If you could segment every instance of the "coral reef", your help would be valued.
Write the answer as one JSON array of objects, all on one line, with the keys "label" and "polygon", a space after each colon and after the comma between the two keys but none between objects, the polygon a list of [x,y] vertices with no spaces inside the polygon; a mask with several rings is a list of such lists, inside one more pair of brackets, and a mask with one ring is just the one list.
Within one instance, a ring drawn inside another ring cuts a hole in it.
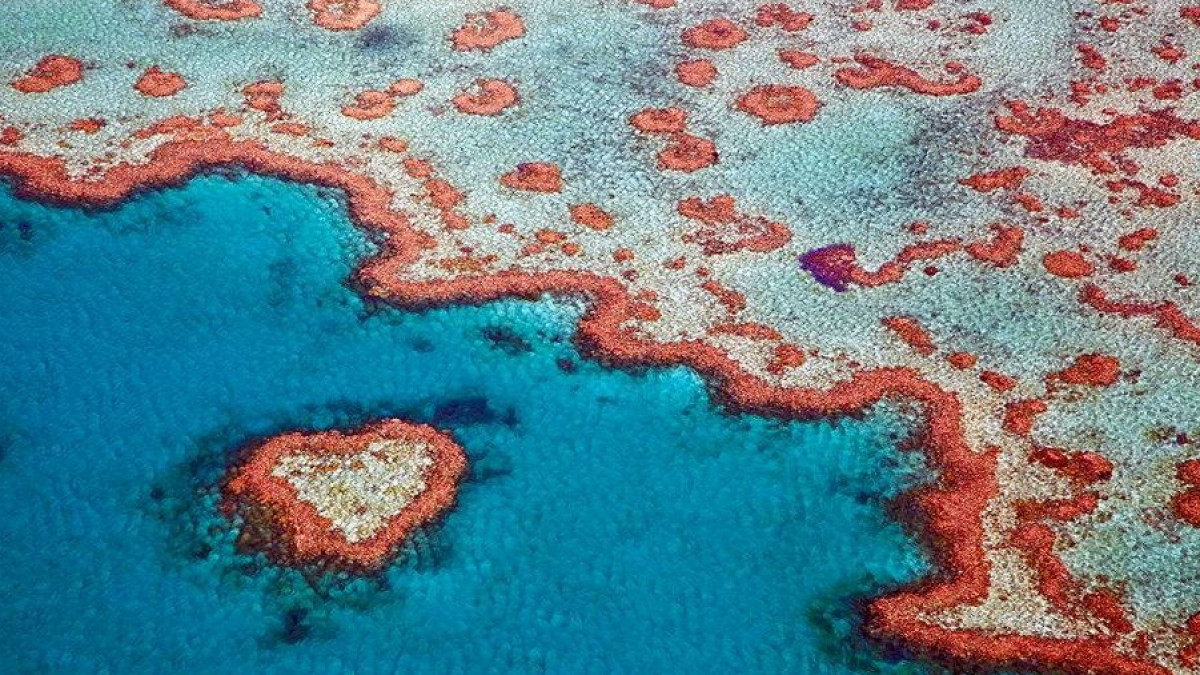
[{"label": "coral reef", "polygon": [[[586,296],[590,304],[577,339],[594,356],[614,365],[684,364],[706,375],[722,400],[740,409],[799,417],[845,414],[893,397],[914,402],[926,420],[921,444],[940,480],[908,496],[906,513],[934,551],[939,572],[922,583],[875,600],[867,611],[867,631],[955,664],[1120,673],[1197,672],[1195,579],[1172,562],[1200,551],[1193,469],[1200,403],[1194,375],[1200,334],[1195,231],[1199,187],[1190,166],[1199,132],[1193,55],[1200,50],[1200,8],[1176,2],[1037,3],[927,0],[855,3],[605,2],[570,8],[544,2],[415,8],[394,2],[173,2],[138,20],[153,37],[130,47],[105,23],[98,40],[63,44],[36,35],[4,58],[0,167],[23,197],[110,206],[141,190],[177,183],[210,168],[230,165],[343,190],[354,222],[381,235],[384,245],[355,274],[356,285],[371,298],[411,308],[557,293]],[[385,525],[347,522],[332,555],[291,536],[287,556],[377,566],[400,539]],[[353,38],[366,24],[416,27],[411,59],[380,58]],[[161,22],[182,20],[242,19],[188,34],[189,48],[231,50],[218,69],[171,58],[184,43]],[[251,501],[255,485],[290,486],[270,460],[231,492]],[[304,501],[294,497],[254,516],[267,523]],[[288,36],[302,30],[322,48],[298,51]],[[110,12],[107,2],[88,0],[73,12]]]}]

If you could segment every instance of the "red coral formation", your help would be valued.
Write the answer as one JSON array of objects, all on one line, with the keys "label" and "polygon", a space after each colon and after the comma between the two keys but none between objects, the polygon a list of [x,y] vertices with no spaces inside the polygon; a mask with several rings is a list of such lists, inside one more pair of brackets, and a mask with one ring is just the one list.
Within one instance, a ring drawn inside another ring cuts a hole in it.
[{"label": "red coral formation", "polygon": [[281,82],[261,81],[250,84],[243,88],[242,92],[248,107],[267,114],[267,119],[272,121],[285,117],[280,104],[280,99],[284,91],[284,86]]},{"label": "red coral formation", "polygon": [[980,373],[979,378],[982,382],[994,391],[998,393],[1006,393],[1015,389],[1018,383],[1016,379],[1005,374],[989,370],[985,370]]},{"label": "red coral formation", "polygon": [[759,118],[766,125],[772,125],[811,121],[815,116],[819,107],[819,102],[816,96],[809,90],[799,86],[770,84],[756,86],[740,96],[736,102],[739,110]]},{"label": "red coral formation", "polygon": [[1109,479],[1112,475],[1114,468],[1111,462],[1102,456],[1094,452],[1070,452],[1060,448],[1042,447],[1035,450],[1030,456],[1031,460],[1057,471],[1082,484],[1087,485]]},{"label": "red coral formation", "polygon": [[1120,373],[1120,363],[1116,357],[1100,354],[1087,354],[1076,357],[1068,367],[1058,372],[1049,374],[1046,379],[1048,385],[1059,383],[1069,385],[1080,385],[1096,387],[1106,387],[1116,383]]},{"label": "red coral formation", "polygon": [[1182,521],[1194,527],[1200,527],[1200,490],[1194,489],[1190,489],[1176,495],[1172,500],[1171,505],[1172,512]]},{"label": "red coral formation", "polygon": [[[454,504],[459,482],[466,468],[466,458],[460,446],[448,436],[430,427],[389,419],[347,435],[336,431],[317,433],[286,433],[248,449],[246,460],[232,471],[224,486],[222,508],[228,514],[240,513],[246,523],[239,544],[263,547],[265,553],[281,564],[300,566],[317,565],[368,571],[381,569],[412,531],[437,519]],[[351,542],[310,504],[302,500],[286,478],[271,473],[282,459],[293,454],[347,455],[360,453],[373,442],[389,440],[408,441],[425,444],[433,462],[425,476],[426,488],[375,534],[362,541]]]},{"label": "red coral formation", "polygon": [[1073,279],[1086,277],[1095,272],[1095,266],[1084,257],[1080,252],[1063,250],[1049,253],[1043,256],[1042,263],[1046,270],[1056,276]]},{"label": "red coral formation", "polygon": [[1107,186],[1112,192],[1122,192],[1127,188],[1135,190],[1138,194],[1138,198],[1134,205],[1140,208],[1152,207],[1165,208],[1172,207],[1179,203],[1181,199],[1180,195],[1147,185],[1139,181],[1130,179],[1108,181]]},{"label": "red coral formation", "polygon": [[973,354],[966,352],[952,352],[946,356],[946,361],[954,368],[960,370],[964,370],[972,368],[978,363],[978,357]]},{"label": "red coral formation", "polygon": [[187,84],[183,77],[176,73],[162,71],[156,66],[152,66],[141,75],[134,86],[137,91],[148,97],[169,97],[174,95],[186,88]]},{"label": "red coral formation", "polygon": [[706,87],[716,79],[718,72],[711,60],[704,59],[679,62],[675,68],[676,77],[682,84],[693,87]]},{"label": "red coral formation", "polygon": [[471,89],[458,93],[452,100],[453,105],[461,112],[468,114],[494,116],[517,104],[519,100],[517,90],[510,84],[500,79],[482,79],[476,81]]},{"label": "red coral formation", "polygon": [[514,12],[504,9],[480,13],[467,14],[463,25],[455,29],[451,35],[451,41],[455,50],[464,51],[475,50],[488,51],[504,42],[522,37],[525,33],[525,27],[522,18]]},{"label": "red coral formation", "polygon": [[672,136],[668,145],[657,156],[659,167],[666,170],[673,170],[687,172],[692,172],[711,166],[717,162],[719,157],[716,146],[711,140],[685,133],[679,133]]},{"label": "red coral formation", "polygon": [[1024,239],[1024,231],[1018,227],[993,224],[991,227],[994,233],[993,239],[989,242],[978,242],[969,244],[964,248],[970,256],[978,260],[986,262],[1001,268],[1008,267],[1015,263],[1021,250]]},{"label": "red coral formation", "polygon": [[[745,295],[737,291],[728,288],[711,279],[701,283],[701,288],[715,297],[726,310],[732,314],[738,313],[745,309],[746,305]],[[685,260],[680,257],[680,264]]]},{"label": "red coral formation", "polygon": [[313,24],[325,29],[335,31],[357,30],[363,27],[373,19],[380,12],[380,3],[376,0],[309,0],[307,7],[314,13]]},{"label": "red coral formation", "polygon": [[1081,44],[1076,47],[1080,54],[1081,58],[1081,63],[1086,67],[1095,70],[1104,70],[1107,66],[1107,61],[1093,45],[1085,44]]},{"label": "red coral formation", "polygon": [[1006,406],[1003,421],[1003,428],[1007,431],[1016,435],[1026,435],[1030,432],[1037,417],[1048,409],[1046,403],[1037,399],[1027,399],[1009,402]]},{"label": "red coral formation", "polygon": [[[1180,482],[1184,483],[1186,488],[1171,500],[1171,510],[1180,520],[1194,527],[1200,527],[1200,459],[1191,459],[1180,463],[1177,467],[1176,476]],[[1200,637],[1200,615],[1196,615],[1189,623],[1189,627],[1193,627],[1197,629],[1192,632]],[[1193,658],[1200,656],[1200,648],[1193,646]]]},{"label": "red coral formation", "polygon": [[561,171],[557,165],[544,162],[519,163],[515,169],[502,175],[500,179],[501,184],[509,188],[516,190],[547,193],[556,193],[561,191],[562,187]]},{"label": "red coral formation", "polygon": [[427,163],[416,160],[406,161],[406,167],[410,175],[414,177],[424,177],[423,186],[430,203],[439,211],[441,223],[449,230],[461,230],[469,227],[469,220],[457,210],[464,199],[464,195],[448,181],[433,177],[432,167]]},{"label": "red coral formation", "polygon": [[[965,249],[958,240],[942,239],[910,244],[899,251],[893,259],[885,262],[874,272],[864,269],[857,261],[857,252],[851,244],[837,244],[810,250],[799,258],[801,268],[811,273],[816,281],[837,291],[845,291],[850,283],[866,287],[876,287],[901,281],[913,263],[921,261],[932,261]],[[995,242],[969,245],[965,248],[973,252],[972,256],[1003,268],[1014,262],[1021,243],[1021,231],[1015,228],[1007,229],[995,225],[998,229]]]},{"label": "red coral formation", "polygon": [[1182,312],[1176,304],[1168,301],[1152,303],[1114,301],[1109,299],[1102,289],[1093,284],[1088,284],[1082,290],[1080,296],[1081,302],[1103,313],[1115,314],[1127,318],[1143,316],[1154,317],[1156,327],[1167,330],[1173,337],[1200,345],[1200,328]]},{"label": "red coral formation", "polygon": [[923,356],[928,356],[936,352],[936,347],[930,336],[917,320],[910,317],[900,316],[892,316],[881,319],[881,323],[903,341]]},{"label": "red coral formation", "polygon": [[989,192],[1004,188],[1018,188],[1031,172],[1026,167],[1009,167],[990,172],[976,174],[964,179],[960,179],[959,183],[981,192]]},{"label": "red coral formation", "polygon": [[1028,517],[1021,519],[1009,538],[1009,543],[1020,551],[1027,564],[1035,573],[1038,591],[1054,606],[1065,613],[1073,608],[1072,600],[1077,596],[1078,589],[1068,570],[1054,553],[1055,533],[1048,526],[1035,522],[1027,522],[1032,519]]},{"label": "red coral formation", "polygon": [[93,134],[99,132],[107,123],[103,118],[85,118],[74,120],[66,126],[68,130],[82,132],[88,134]]},{"label": "red coral formation", "polygon": [[958,77],[950,82],[938,82],[924,78],[912,69],[872,55],[858,54],[854,58],[860,67],[843,67],[834,72],[834,77],[843,84],[856,89],[869,89],[881,87],[901,87],[919,94],[937,96],[959,95],[975,92],[981,87],[982,83],[978,77],[965,71],[956,64],[947,64],[947,70]]},{"label": "red coral formation", "polygon": [[767,372],[776,375],[781,374],[787,370],[801,366],[806,362],[806,355],[803,350],[793,345],[787,344],[781,344],[774,349],[772,356],[765,368]]},{"label": "red coral formation", "polygon": [[815,54],[808,52],[797,50],[781,50],[777,52],[779,59],[790,67],[797,70],[802,70],[810,67],[820,62],[820,58]]},{"label": "red coral formation", "polygon": [[57,55],[49,55],[41,59],[23,76],[13,81],[10,86],[23,93],[43,93],[78,82],[82,79],[83,67],[79,60],[69,56]]},{"label": "red coral formation", "polygon": [[1177,466],[1177,479],[1194,487],[1200,487],[1200,459],[1185,460]]},{"label": "red coral formation", "polygon": [[1140,251],[1150,242],[1158,237],[1158,232],[1155,228],[1144,227],[1119,237],[1118,244],[1122,249],[1129,251]]},{"label": "red coral formation", "polygon": [[573,204],[569,209],[570,218],[573,222],[597,231],[603,231],[611,228],[614,221],[612,215],[592,203]]},{"label": "red coral formation", "polygon": [[694,172],[714,165],[718,156],[715,143],[706,138],[695,136],[685,132],[688,127],[688,112],[682,108],[671,107],[669,108],[644,108],[629,118],[629,124],[637,130],[646,133],[659,133],[670,136],[670,140],[664,149],[659,151],[659,168],[670,171]]},{"label": "red coral formation", "polygon": [[720,18],[710,20],[685,30],[681,33],[681,38],[684,44],[690,47],[714,50],[721,50],[730,49],[740,44],[747,39],[747,33],[728,19]]},{"label": "red coral formation", "polygon": [[261,15],[261,7],[259,3],[253,0],[164,0],[164,5],[192,19],[199,20],[234,21],[246,18],[257,17]]},{"label": "red coral formation", "polygon": [[393,96],[402,97],[412,96],[422,91],[424,86],[422,82],[418,80],[409,78],[403,78],[393,82],[387,87],[387,92]]},{"label": "red coral formation", "polygon": [[630,123],[634,128],[647,133],[680,133],[686,130],[687,116],[686,110],[676,107],[667,108],[646,108],[630,117]]},{"label": "red coral formation", "polygon": [[756,24],[761,27],[778,26],[785,31],[793,32],[805,29],[813,19],[811,13],[795,11],[785,3],[774,3],[760,6],[756,12]]},{"label": "red coral formation", "polygon": [[298,137],[304,136],[311,132],[311,127],[302,123],[294,122],[279,122],[270,126],[271,132]]},{"label": "red coral formation", "polygon": [[728,195],[717,195],[706,201],[696,196],[678,201],[677,209],[681,216],[701,222],[705,226],[692,233],[682,236],[683,242],[700,244],[705,255],[717,255],[741,251],[768,252],[786,245],[791,238],[791,232],[785,225],[760,217],[751,217],[737,211],[735,199]]},{"label": "red coral formation", "polygon": [[810,250],[799,258],[800,267],[809,272],[817,282],[838,292],[844,292],[861,272],[862,268],[857,264],[857,253],[852,244],[837,244]]},{"label": "red coral formation", "polygon": [[11,147],[19,144],[24,138],[24,133],[19,129],[11,125],[0,128],[0,145]]},{"label": "red coral formation", "polygon": [[1105,124],[1066,117],[1060,110],[1053,108],[1040,108],[1034,113],[1024,102],[1017,101],[1008,103],[1011,115],[996,117],[995,124],[1000,131],[1028,137],[1024,155],[1034,159],[1076,164],[1089,168],[1097,173],[1114,173],[1119,169],[1115,157],[1132,148],[1158,148],[1179,137],[1200,139],[1200,122],[1180,119],[1172,109],[1164,109],[1117,115]]},{"label": "red coral formation", "polygon": [[354,103],[341,107],[341,112],[344,116],[361,121],[378,119],[389,115],[395,107],[395,102],[392,96],[387,92],[374,90],[367,90],[357,94]]}]

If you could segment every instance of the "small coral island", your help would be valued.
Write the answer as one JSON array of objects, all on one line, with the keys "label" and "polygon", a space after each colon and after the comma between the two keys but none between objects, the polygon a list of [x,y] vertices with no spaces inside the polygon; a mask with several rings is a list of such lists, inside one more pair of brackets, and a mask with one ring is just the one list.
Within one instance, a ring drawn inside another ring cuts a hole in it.
[{"label": "small coral island", "polygon": [[238,542],[241,547],[262,551],[279,564],[374,571],[387,564],[398,547],[414,529],[437,519],[455,502],[458,483],[467,466],[463,449],[448,435],[431,427],[388,419],[353,432],[285,433],[248,448],[242,460],[230,471],[224,487],[223,510],[230,517],[240,517],[243,525]]}]

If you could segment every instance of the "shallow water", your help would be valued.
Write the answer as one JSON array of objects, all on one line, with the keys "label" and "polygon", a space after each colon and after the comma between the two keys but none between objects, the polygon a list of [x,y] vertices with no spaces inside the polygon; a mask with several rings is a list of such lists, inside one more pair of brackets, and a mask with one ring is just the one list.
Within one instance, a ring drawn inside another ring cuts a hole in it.
[{"label": "shallow water", "polygon": [[[876,673],[925,672],[856,638],[854,602],[926,572],[923,552],[884,514],[885,499],[925,478],[919,455],[896,450],[906,424],[887,410],[837,424],[785,422],[723,412],[711,403],[701,379],[685,368],[616,372],[579,357],[569,339],[582,307],[575,301],[508,302],[416,313],[367,306],[344,283],[352,265],[372,247],[349,223],[336,193],[264,178],[207,176],[178,189],[142,195],[117,211],[87,212],[22,202],[0,189],[0,513],[0,593],[5,599],[0,661],[14,672],[210,673],[269,672],[714,672]],[[392,414],[450,429],[470,456],[471,472],[456,507],[440,525],[423,531],[379,578],[309,580],[234,551],[230,526],[215,512],[213,487],[233,450],[250,439],[287,429],[345,427]]]}]

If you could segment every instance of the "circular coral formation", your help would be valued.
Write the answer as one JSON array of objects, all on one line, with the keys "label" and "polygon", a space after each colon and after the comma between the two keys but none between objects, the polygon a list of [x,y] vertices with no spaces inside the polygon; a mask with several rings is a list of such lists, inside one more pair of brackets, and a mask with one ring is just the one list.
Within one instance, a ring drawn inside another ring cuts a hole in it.
[{"label": "circular coral formation", "polygon": [[467,14],[464,24],[452,32],[451,41],[455,50],[462,51],[476,50],[487,51],[506,41],[517,39],[525,34],[525,26],[520,16],[510,10],[496,10],[488,12]]},{"label": "circular coral formation", "polygon": [[164,5],[194,20],[233,21],[261,16],[261,6],[253,0],[164,0]]},{"label": "circular coral formation", "polygon": [[285,433],[248,449],[242,462],[230,472],[224,486],[223,509],[228,516],[239,515],[243,523],[238,545],[265,552],[274,562],[291,566],[311,565],[367,571],[385,566],[403,541],[417,528],[438,519],[455,501],[458,483],[466,468],[466,455],[455,441],[435,428],[388,419],[355,432]]},{"label": "circular coral formation", "polygon": [[747,33],[728,19],[721,18],[708,21],[682,31],[681,38],[684,44],[690,47],[712,50],[721,50],[730,49],[740,44],[747,39]]},{"label": "circular coral formation", "polygon": [[335,31],[357,30],[363,27],[379,14],[380,8],[379,2],[372,0],[310,0],[306,6],[314,13],[313,24],[325,29]]},{"label": "circular coral formation", "polygon": [[390,93],[371,89],[357,94],[353,103],[342,107],[341,111],[343,115],[361,121],[378,119],[387,116],[395,108],[395,101]]},{"label": "circular coral formation", "polygon": [[28,71],[26,75],[13,81],[10,86],[23,93],[45,93],[57,88],[75,83],[81,80],[83,70],[82,63],[77,59],[69,56],[59,55],[49,55],[39,60],[35,66]]},{"label": "circular coral formation", "polygon": [[819,107],[819,102],[816,96],[809,90],[799,86],[779,85],[758,85],[738,97],[737,106],[739,110],[759,118],[765,125],[773,125],[811,121],[815,116]]},{"label": "circular coral formation", "polygon": [[463,113],[477,115],[494,116],[517,104],[519,99],[516,89],[507,82],[497,79],[485,79],[476,81],[472,89],[461,92],[452,98],[452,102],[456,109]]},{"label": "circular coral formation", "polygon": [[718,159],[718,152],[716,146],[711,140],[685,133],[680,133],[672,136],[671,143],[658,154],[659,167],[663,169],[687,172],[693,172],[714,165]]}]

